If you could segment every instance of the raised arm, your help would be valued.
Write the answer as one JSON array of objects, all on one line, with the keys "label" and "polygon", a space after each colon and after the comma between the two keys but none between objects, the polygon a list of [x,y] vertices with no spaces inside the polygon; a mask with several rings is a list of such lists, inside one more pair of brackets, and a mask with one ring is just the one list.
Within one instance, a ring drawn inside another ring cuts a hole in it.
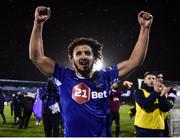
[{"label": "raised arm", "polygon": [[49,19],[51,12],[50,8],[42,6],[40,6],[36,8],[35,13],[35,17],[32,31],[30,39],[29,48],[29,58],[33,63],[44,75],[48,77],[52,75],[54,70],[55,62],[51,58],[47,57],[44,55],[43,42],[42,36],[43,26],[44,22]]},{"label": "raised arm", "polygon": [[133,71],[139,66],[142,65],[143,62],[146,56],[147,51],[148,47],[149,37],[150,28],[153,20],[153,16],[146,12],[142,11],[138,14],[138,19],[140,26],[140,31],[138,39],[134,48],[129,58],[129,59],[119,63],[118,66],[119,73],[119,77],[123,78],[124,77]]}]

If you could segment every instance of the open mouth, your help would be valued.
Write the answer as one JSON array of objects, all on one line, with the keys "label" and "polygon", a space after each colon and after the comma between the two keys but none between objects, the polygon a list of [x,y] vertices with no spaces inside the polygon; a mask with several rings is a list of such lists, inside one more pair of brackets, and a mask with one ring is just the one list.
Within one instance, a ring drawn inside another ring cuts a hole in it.
[{"label": "open mouth", "polygon": [[80,65],[89,65],[89,60],[87,59],[80,59],[79,62]]}]

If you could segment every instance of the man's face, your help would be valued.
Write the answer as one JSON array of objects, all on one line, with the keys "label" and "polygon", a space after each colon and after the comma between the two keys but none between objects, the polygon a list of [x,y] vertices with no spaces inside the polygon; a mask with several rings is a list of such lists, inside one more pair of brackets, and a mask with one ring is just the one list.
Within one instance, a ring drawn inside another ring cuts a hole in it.
[{"label": "man's face", "polygon": [[156,76],[152,74],[153,75],[150,74],[148,75],[144,78],[144,83],[148,85],[146,86],[153,87],[156,80]]},{"label": "man's face", "polygon": [[90,46],[88,45],[78,45],[80,46],[76,46],[74,49],[73,53],[73,57],[70,58],[70,59],[74,66],[77,72],[79,72],[81,75],[85,76],[89,74],[92,70],[94,62],[95,62],[95,58],[93,54],[93,52]]},{"label": "man's face", "polygon": [[157,81],[160,81],[158,82],[163,83],[163,74],[158,74],[157,77]]}]

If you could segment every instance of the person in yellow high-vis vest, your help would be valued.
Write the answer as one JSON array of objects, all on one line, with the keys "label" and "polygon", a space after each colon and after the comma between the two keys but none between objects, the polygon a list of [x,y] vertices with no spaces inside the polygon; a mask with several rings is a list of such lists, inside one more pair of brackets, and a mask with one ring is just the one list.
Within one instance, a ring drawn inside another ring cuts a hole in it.
[{"label": "person in yellow high-vis vest", "polygon": [[135,103],[136,109],[135,120],[134,124],[136,129],[136,136],[139,137],[159,137],[163,136],[163,131],[165,128],[164,120],[164,116],[163,112],[167,112],[169,111],[171,107],[169,103],[169,102],[165,96],[165,95],[168,91],[167,87],[158,81],[157,82],[157,77],[155,72],[146,72],[144,75],[144,80],[141,85],[141,88],[136,91],[135,94]]}]

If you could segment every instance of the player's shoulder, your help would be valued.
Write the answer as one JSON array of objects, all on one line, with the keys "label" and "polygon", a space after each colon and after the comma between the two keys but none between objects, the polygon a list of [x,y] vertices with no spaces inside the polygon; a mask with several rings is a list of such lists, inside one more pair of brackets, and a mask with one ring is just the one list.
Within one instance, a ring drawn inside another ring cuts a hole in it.
[{"label": "player's shoulder", "polygon": [[102,72],[106,72],[114,70],[117,70],[117,65],[112,65],[114,66],[110,66],[105,68],[101,70]]}]

